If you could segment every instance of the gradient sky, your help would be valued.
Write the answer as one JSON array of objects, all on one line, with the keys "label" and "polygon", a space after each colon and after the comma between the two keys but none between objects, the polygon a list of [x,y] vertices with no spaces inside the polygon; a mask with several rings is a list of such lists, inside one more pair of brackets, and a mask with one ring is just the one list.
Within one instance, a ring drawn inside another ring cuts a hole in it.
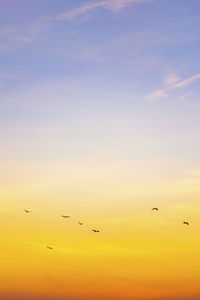
[{"label": "gradient sky", "polygon": [[[0,299],[9,300],[200,300],[199,279],[200,275],[199,242],[200,220],[200,103],[199,99],[200,85],[200,0],[40,0],[0,0],[0,142],[0,218],[1,238]],[[151,208],[157,206],[160,210],[158,214],[151,213]],[[70,220],[61,219],[62,214],[71,215]],[[22,209],[32,209],[32,214],[26,215]],[[190,228],[183,226],[183,221],[191,222]],[[93,228],[101,229],[99,235],[92,232]],[[53,251],[47,250],[46,245],[53,246]],[[78,221],[84,222],[84,226],[80,227]]]}]

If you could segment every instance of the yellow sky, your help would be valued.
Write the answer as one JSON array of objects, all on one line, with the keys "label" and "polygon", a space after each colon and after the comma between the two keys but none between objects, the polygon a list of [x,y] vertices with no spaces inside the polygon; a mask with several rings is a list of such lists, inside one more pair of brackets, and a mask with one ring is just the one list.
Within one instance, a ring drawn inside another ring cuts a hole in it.
[{"label": "yellow sky", "polygon": [[[76,299],[93,299],[94,295],[100,299],[158,299],[183,295],[192,295],[199,290],[197,279],[200,275],[200,269],[199,256],[200,244],[198,236],[200,227],[198,220],[200,208],[198,201],[199,185],[198,170],[185,172],[178,178],[156,178],[156,170],[150,178],[148,173],[144,176],[136,176],[144,171],[125,165],[81,165],[57,164],[45,164],[41,165],[33,164],[24,166],[14,165],[10,166],[12,180],[6,182],[6,174],[4,180],[4,186],[1,190],[1,210],[0,215],[1,237],[1,288],[6,294],[10,291],[39,297],[47,295],[64,298],[70,295]],[[161,210],[157,213],[150,210],[156,205]],[[186,220],[192,223],[189,228],[181,223]],[[25,214],[23,208],[32,210],[32,214]],[[70,219],[61,218],[62,214],[71,215]],[[101,230],[99,234],[92,233],[93,228]],[[48,250],[45,246],[52,246],[53,250]],[[84,222],[83,226],[78,225],[78,221]]]}]

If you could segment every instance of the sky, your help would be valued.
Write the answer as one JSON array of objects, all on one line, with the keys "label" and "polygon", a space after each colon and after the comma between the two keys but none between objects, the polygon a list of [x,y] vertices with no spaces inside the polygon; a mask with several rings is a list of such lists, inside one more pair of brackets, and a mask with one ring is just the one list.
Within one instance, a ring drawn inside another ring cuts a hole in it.
[{"label": "sky", "polygon": [[[200,300],[199,278],[200,274],[199,250],[200,184],[200,103],[199,99],[200,85],[200,2],[196,0],[48,0],[0,0],[0,208],[1,248],[0,265],[0,299],[11,300]],[[152,207],[158,207],[160,212],[152,212]],[[188,221],[191,226],[184,226],[182,221]],[[61,218],[62,215],[70,215],[70,219]],[[31,214],[26,214],[24,209],[32,210]],[[100,233],[94,233],[91,229],[98,229]],[[81,227],[78,222],[84,223]]]}]

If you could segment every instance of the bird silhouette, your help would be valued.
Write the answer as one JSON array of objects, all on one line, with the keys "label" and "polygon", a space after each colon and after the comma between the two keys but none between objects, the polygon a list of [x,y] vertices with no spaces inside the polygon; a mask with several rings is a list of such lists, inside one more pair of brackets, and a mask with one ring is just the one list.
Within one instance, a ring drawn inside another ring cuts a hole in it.
[{"label": "bird silhouette", "polygon": [[79,222],[78,223],[79,225],[83,225],[83,223]]},{"label": "bird silhouette", "polygon": [[183,224],[189,226],[189,222],[184,221]]},{"label": "bird silhouette", "polygon": [[64,219],[70,218],[70,216],[62,215],[61,217],[66,218]]},{"label": "bird silhouette", "polygon": [[99,230],[97,230],[93,229],[92,231],[96,233],[99,233]]},{"label": "bird silhouette", "polygon": [[24,210],[27,214],[32,212],[29,210],[24,209]]},{"label": "bird silhouette", "polygon": [[152,208],[152,211],[158,211],[160,210],[156,207]]},{"label": "bird silhouette", "polygon": [[49,246],[45,247],[50,250],[53,250],[53,248]]}]

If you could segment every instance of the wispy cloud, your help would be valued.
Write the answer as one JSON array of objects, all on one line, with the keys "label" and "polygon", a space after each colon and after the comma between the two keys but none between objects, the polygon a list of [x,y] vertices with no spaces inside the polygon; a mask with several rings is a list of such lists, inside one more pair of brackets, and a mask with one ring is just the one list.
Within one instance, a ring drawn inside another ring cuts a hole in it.
[{"label": "wispy cloud", "polygon": [[178,80],[179,82],[181,78],[175,74],[171,74],[169,75],[164,78],[164,82],[165,86],[169,86],[169,87],[174,84],[178,82]]},{"label": "wispy cloud", "polygon": [[68,20],[72,20],[79,16],[95,9],[100,8],[107,9],[113,11],[118,11],[132,4],[141,3],[146,3],[155,1],[153,0],[103,0],[99,1],[87,2],[86,3],[79,7],[71,10],[67,12],[58,14],[55,18],[57,20],[61,20],[65,19]]},{"label": "wispy cloud", "polygon": [[67,37],[75,35],[79,33],[81,31],[73,31],[69,32],[66,32],[62,34],[63,37]]},{"label": "wispy cloud", "polygon": [[186,80],[181,81],[172,86],[171,88],[180,88],[184,87],[193,82],[200,79],[200,73],[198,74],[197,74],[191,77],[186,79]]},{"label": "wispy cloud", "polygon": [[166,92],[168,90],[164,90],[164,89],[162,90],[157,90],[152,93],[148,95],[147,94],[147,98],[146,96],[147,100],[156,100],[162,98],[167,98],[168,96]]},{"label": "wispy cloud", "polygon": [[[0,31],[0,54],[13,50],[27,47],[32,44],[42,39],[44,39],[49,36],[47,35],[48,31],[52,28],[53,24],[52,24],[51,20],[46,17],[42,17],[34,24],[29,25],[26,27],[6,27],[1,30]],[[66,33],[62,36],[71,36],[78,33],[78,31],[69,31],[71,32]]]},{"label": "wispy cloud", "polygon": [[3,53],[14,49],[23,48],[41,38],[41,34],[42,32],[47,30],[47,24],[41,24],[41,21],[34,26],[27,26],[27,28],[20,28],[6,27],[0,31],[0,53]]},{"label": "wispy cloud", "polygon": [[179,95],[179,100],[185,100],[192,97],[193,95],[194,97],[194,93],[193,92],[189,92],[184,94],[180,96]]},{"label": "wispy cloud", "polygon": [[[178,76],[171,75],[166,78],[165,83],[166,87],[162,89],[157,90],[150,94],[146,96],[146,99],[149,100],[155,100],[160,98],[164,98],[168,97],[168,93],[170,90],[179,89],[183,88],[187,86],[193,82],[200,80],[200,73],[197,74],[192,76],[186,79],[181,81]],[[190,94],[191,96],[191,93]]]},{"label": "wispy cloud", "polygon": [[[97,1],[85,2],[80,6],[76,8],[70,10],[66,12],[62,12],[52,17],[48,16],[41,16],[38,21],[34,24],[26,27],[20,28],[6,26],[0,30],[0,54],[14,49],[18,49],[26,47],[39,40],[45,38],[45,34],[53,25],[52,21],[56,21],[65,20],[71,21],[77,17],[83,15],[88,12],[99,8],[106,9],[112,11],[118,11],[133,4],[142,3],[149,3],[157,0],[99,0]],[[65,36],[75,35],[78,31],[71,31],[73,32],[66,33]]]}]

